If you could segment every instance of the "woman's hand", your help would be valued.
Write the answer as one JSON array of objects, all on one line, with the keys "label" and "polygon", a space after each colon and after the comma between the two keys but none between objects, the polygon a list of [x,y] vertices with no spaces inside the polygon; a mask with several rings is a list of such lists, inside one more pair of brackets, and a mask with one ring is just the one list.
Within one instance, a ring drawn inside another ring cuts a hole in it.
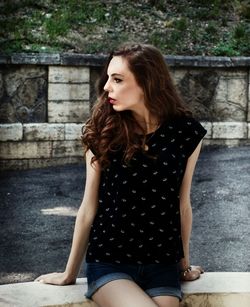
[{"label": "woman's hand", "polygon": [[56,273],[51,273],[43,275],[40,276],[35,279],[35,283],[36,281],[38,282],[47,284],[60,285],[67,285],[74,284],[76,280],[76,279],[69,278],[65,272],[61,273],[60,273],[54,272]]},{"label": "woman's hand", "polygon": [[181,280],[184,281],[193,281],[199,278],[201,277],[199,276],[205,272],[201,266],[191,266],[181,271]]}]

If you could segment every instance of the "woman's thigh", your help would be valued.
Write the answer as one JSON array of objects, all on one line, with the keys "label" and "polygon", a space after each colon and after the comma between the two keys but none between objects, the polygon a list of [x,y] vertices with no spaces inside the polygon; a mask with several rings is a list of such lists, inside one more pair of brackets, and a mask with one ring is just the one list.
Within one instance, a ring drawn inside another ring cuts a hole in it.
[{"label": "woman's thigh", "polygon": [[171,296],[157,296],[152,298],[155,303],[156,301],[157,306],[160,307],[178,307],[180,306],[179,299],[177,297]]},{"label": "woman's thigh", "polygon": [[[156,307],[159,305],[151,299],[136,283],[130,280],[122,279],[118,279],[120,280],[115,280],[107,283],[97,290],[92,297],[92,300],[97,303],[101,307]],[[175,305],[172,306],[175,307]]]}]

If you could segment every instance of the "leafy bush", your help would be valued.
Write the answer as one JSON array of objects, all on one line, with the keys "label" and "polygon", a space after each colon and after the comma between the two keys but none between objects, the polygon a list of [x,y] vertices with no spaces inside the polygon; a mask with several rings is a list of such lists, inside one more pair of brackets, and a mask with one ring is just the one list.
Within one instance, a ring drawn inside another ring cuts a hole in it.
[{"label": "leafy bush", "polygon": [[105,53],[122,42],[129,40],[154,44],[166,54],[207,55],[224,55],[228,56],[241,55],[250,56],[250,45],[249,41],[250,33],[249,23],[250,1],[230,0],[226,1],[218,0],[162,0],[158,1],[152,0],[123,1],[119,0],[81,0],[39,0],[35,1],[29,0],[14,0],[0,2],[0,52],[58,52]]}]

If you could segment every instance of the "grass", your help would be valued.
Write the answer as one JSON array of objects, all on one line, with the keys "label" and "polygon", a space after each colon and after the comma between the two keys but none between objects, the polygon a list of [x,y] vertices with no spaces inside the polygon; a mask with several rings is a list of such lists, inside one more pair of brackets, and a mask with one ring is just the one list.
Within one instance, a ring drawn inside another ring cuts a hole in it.
[{"label": "grass", "polygon": [[213,0],[209,1],[201,0],[139,0],[135,1],[103,0],[97,1],[81,0],[39,0],[35,1],[29,0],[5,0],[0,3],[0,52],[4,53],[19,52],[65,52],[88,53],[106,53],[121,43],[128,40],[154,44],[166,54],[234,56],[250,56],[250,0],[241,1],[237,0]]}]

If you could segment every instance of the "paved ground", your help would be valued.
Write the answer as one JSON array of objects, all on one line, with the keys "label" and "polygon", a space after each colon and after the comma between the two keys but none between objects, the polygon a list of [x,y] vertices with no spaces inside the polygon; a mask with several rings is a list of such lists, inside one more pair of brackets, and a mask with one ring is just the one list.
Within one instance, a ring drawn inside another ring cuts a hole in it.
[{"label": "paved ground", "polygon": [[[77,209],[80,204],[83,193],[85,173],[83,164],[33,170],[1,172],[0,178],[0,284],[27,281],[33,280],[38,274],[54,271],[62,271],[66,263],[70,248],[75,216]],[[192,198],[194,219],[191,246],[191,258],[193,264],[201,264],[208,271],[250,271],[250,212],[250,147],[224,148],[207,147],[203,149],[202,153],[198,162],[193,182]],[[84,276],[83,269],[79,276]]]}]

